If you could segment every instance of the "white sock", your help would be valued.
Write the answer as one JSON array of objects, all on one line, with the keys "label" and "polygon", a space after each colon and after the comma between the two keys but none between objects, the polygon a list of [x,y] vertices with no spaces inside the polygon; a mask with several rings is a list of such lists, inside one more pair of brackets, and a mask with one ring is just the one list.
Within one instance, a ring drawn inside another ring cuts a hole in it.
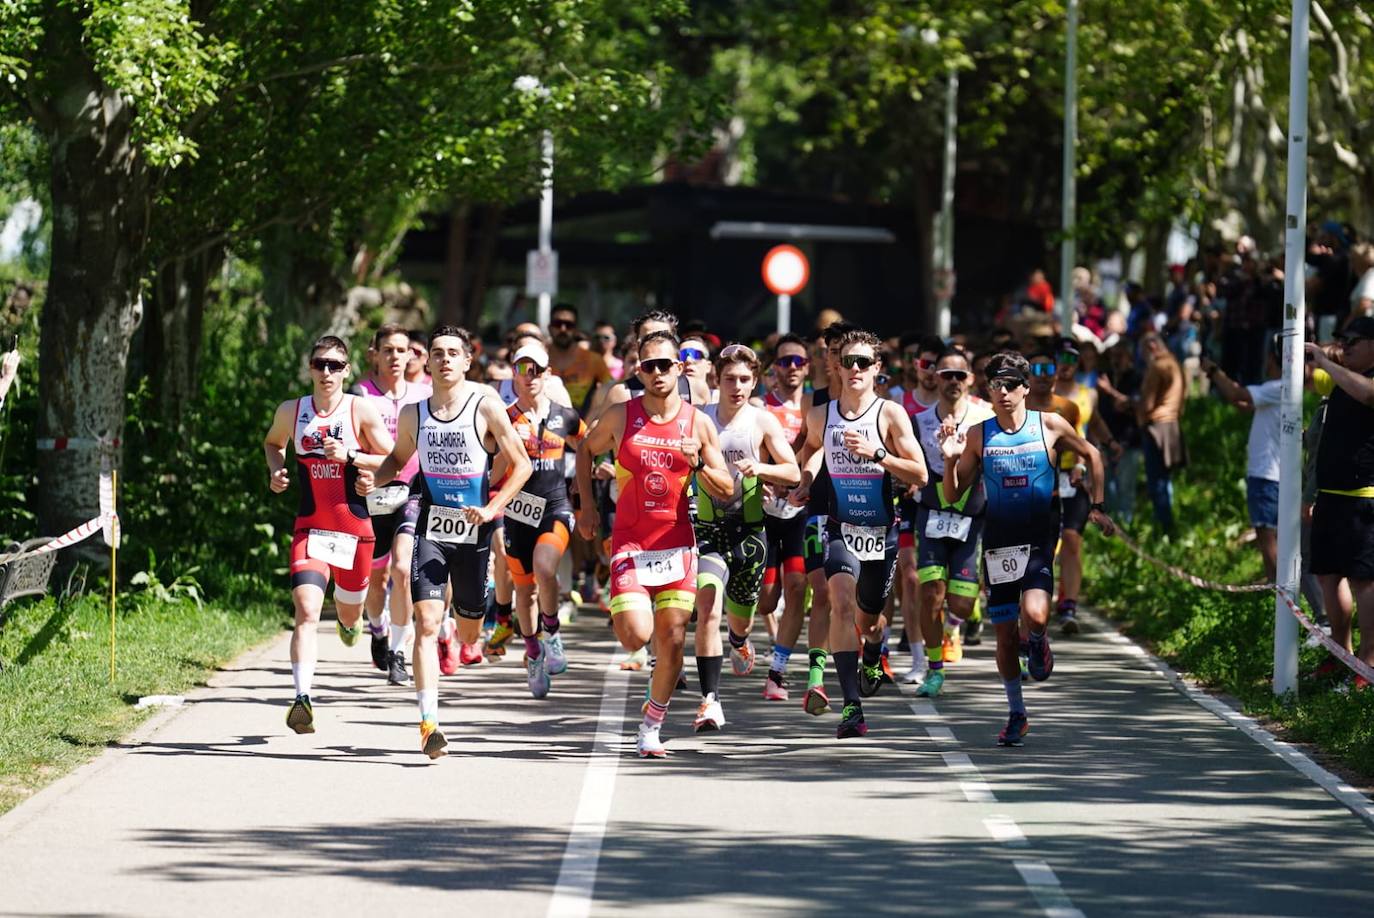
[{"label": "white sock", "polygon": [[925,645],[924,641],[918,641],[913,643],[911,652],[914,666],[919,666],[921,661],[926,660],[925,651]]},{"label": "white sock", "polygon": [[432,721],[437,723],[438,697],[437,689],[425,689],[416,691],[418,705],[422,721]]},{"label": "white sock", "polygon": [[315,667],[315,662],[292,663],[292,671],[295,690],[297,695],[310,693]]},{"label": "white sock", "polygon": [[368,610],[366,613],[368,621],[372,625],[374,629],[382,626],[384,621],[383,614],[384,610],[380,610],[374,614],[372,611]]},{"label": "white sock", "polygon": [[389,649],[393,652],[407,647],[407,638],[411,635],[411,630],[409,626],[401,626],[391,623],[390,634]]}]

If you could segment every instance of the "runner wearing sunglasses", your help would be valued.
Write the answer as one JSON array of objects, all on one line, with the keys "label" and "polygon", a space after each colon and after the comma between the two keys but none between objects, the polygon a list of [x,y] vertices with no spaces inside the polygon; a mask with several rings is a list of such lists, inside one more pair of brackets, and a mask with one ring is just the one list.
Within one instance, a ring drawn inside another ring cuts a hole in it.
[{"label": "runner wearing sunglasses", "polygon": [[933,406],[939,398],[939,385],[934,366],[945,349],[944,342],[937,336],[908,332],[900,338],[902,353],[902,376],[900,392],[894,387],[893,398],[899,398],[908,415],[913,418]]},{"label": "runner wearing sunglasses", "polygon": [[[438,726],[438,634],[445,615],[449,585],[459,619],[458,636],[464,645],[477,644],[487,605],[490,546],[496,518],[530,477],[532,466],[501,402],[489,386],[466,380],[473,356],[472,338],[466,330],[451,325],[436,326],[430,338],[429,368],[434,382],[434,395],[400,417],[395,447],[377,472],[378,485],[385,485],[417,454],[421,504],[411,576],[411,590],[415,616],[414,679],[419,709],[421,750],[432,759],[446,754],[447,741]],[[511,470],[498,490],[492,490],[489,477],[493,458],[499,453]]]},{"label": "runner wearing sunglasses", "polygon": [[722,500],[704,493],[698,503],[697,536],[700,568],[697,583],[696,661],[703,696],[694,724],[696,731],[718,730],[726,721],[718,698],[723,652],[720,629],[722,599],[727,614],[732,672],[741,677],[753,671],[756,652],[749,638],[768,555],[764,510],[766,486],[788,489],[799,483],[800,473],[784,428],[772,414],[749,403],[762,368],[755,351],[738,343],[723,348],[713,364],[720,387],[720,401],[702,409],[717,427],[721,451],[734,487],[728,499]]},{"label": "runner wearing sunglasses", "polygon": [[263,443],[271,491],[286,492],[292,479],[285,463],[288,444],[294,449],[300,486],[300,499],[290,550],[290,575],[295,621],[290,650],[295,696],[285,721],[297,733],[315,732],[310,692],[317,659],[318,624],[329,579],[335,580],[336,629],[342,642],[350,648],[357,643],[372,566],[374,534],[365,496],[372,488],[372,476],[393,444],[381,415],[369,399],[344,393],[344,384],[349,364],[346,344],[335,336],[324,336],[312,345],[310,367],[312,394],[281,403]]},{"label": "runner wearing sunglasses", "polygon": [[[878,398],[873,389],[879,366],[879,340],[869,332],[853,329],[840,338],[840,371],[834,378],[842,384],[828,405],[812,408],[807,419],[808,437],[799,458],[803,466],[801,491],[805,491],[822,465],[829,470],[831,490],[826,530],[825,570],[831,605],[830,641],[845,702],[836,738],[863,736],[867,731],[861,700],[876,693],[883,682],[880,658],[884,604],[891,587],[896,564],[897,536],[893,497],[893,477],[920,488],[927,482],[926,466],[906,412],[895,402]],[[862,668],[859,655],[860,634],[863,646]]]},{"label": "runner wearing sunglasses", "polygon": [[408,335],[410,342],[410,348],[405,373],[405,380],[410,383],[421,383],[425,385],[432,385],[432,379],[427,371],[428,359],[428,335],[422,330],[409,330]]},{"label": "runner wearing sunglasses", "polygon": [[589,411],[592,397],[598,386],[612,381],[611,372],[600,354],[588,348],[581,347],[577,341],[578,310],[570,304],[558,304],[551,312],[549,327],[551,343],[549,350],[552,373],[561,379],[570,398],[572,406],[585,416]]},{"label": "runner wearing sunglasses", "polygon": [[1093,474],[1094,500],[1091,518],[1106,535],[1115,529],[1102,510],[1103,490],[1102,461],[1097,449],[1078,435],[1071,423],[1058,415],[1028,408],[1027,390],[1031,382],[1031,364],[1018,354],[1000,353],[987,366],[995,416],[961,434],[952,416],[944,419],[939,439],[946,466],[941,485],[944,501],[955,502],[981,477],[986,499],[983,560],[990,596],[988,615],[996,630],[998,670],[1009,702],[1008,722],[997,738],[1000,745],[1020,746],[1028,729],[1018,656],[1021,623],[1029,630],[1029,674],[1040,682],[1053,672],[1053,656],[1047,631],[1055,546],[1059,535],[1058,475],[1053,457],[1056,448],[1069,448],[1085,457]]},{"label": "runner wearing sunglasses", "polygon": [[714,424],[679,395],[679,340],[669,331],[658,331],[640,337],[638,374],[645,394],[607,409],[592,425],[578,449],[577,484],[581,500],[577,518],[578,529],[585,539],[596,536],[600,519],[592,488],[592,457],[605,452],[614,453],[619,498],[611,535],[611,612],[614,631],[626,649],[637,652],[653,639],[659,657],[636,741],[639,756],[661,758],[667,754],[659,733],[681,671],[686,625],[694,606],[697,574],[696,542],[686,500],[693,474],[709,496],[727,501],[733,493],[733,480],[723,461]]}]

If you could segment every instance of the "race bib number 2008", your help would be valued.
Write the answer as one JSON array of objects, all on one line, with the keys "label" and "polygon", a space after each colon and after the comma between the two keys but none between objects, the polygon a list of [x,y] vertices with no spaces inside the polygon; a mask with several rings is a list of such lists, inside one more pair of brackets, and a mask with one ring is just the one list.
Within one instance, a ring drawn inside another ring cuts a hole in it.
[{"label": "race bib number 2008", "polygon": [[433,541],[455,544],[476,544],[479,526],[469,521],[464,511],[460,508],[431,506],[428,511],[428,517],[424,537]]},{"label": "race bib number 2008", "polygon": [[521,490],[506,506],[505,514],[507,518],[535,528],[539,527],[542,521],[547,502],[545,498]]},{"label": "race bib number 2008", "polygon": [[881,526],[864,526],[855,524],[841,523],[841,534],[845,545],[859,562],[884,560],[888,528]]}]

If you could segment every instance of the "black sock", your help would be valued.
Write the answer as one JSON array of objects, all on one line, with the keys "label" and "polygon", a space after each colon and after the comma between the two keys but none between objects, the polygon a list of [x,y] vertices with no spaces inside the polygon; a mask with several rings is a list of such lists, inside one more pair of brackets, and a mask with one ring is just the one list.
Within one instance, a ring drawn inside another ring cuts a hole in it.
[{"label": "black sock", "polygon": [[511,625],[513,609],[513,603],[496,603],[496,619],[499,624]]},{"label": "black sock", "polygon": [[880,662],[882,645],[871,643],[866,640],[862,642],[862,659],[865,666],[872,666],[876,665]]},{"label": "black sock", "polygon": [[556,613],[550,616],[540,613],[539,618],[545,633],[551,636],[558,633],[561,625],[560,619]]},{"label": "black sock", "polygon": [[718,695],[719,686],[721,677],[723,658],[722,654],[712,656],[696,656],[696,663],[703,697],[707,695]]},{"label": "black sock", "polygon": [[729,644],[732,648],[739,649],[744,647],[748,639],[748,635],[736,635],[731,629],[728,633]]},{"label": "black sock", "polygon": [[832,656],[844,699],[846,704],[858,704],[861,700],[858,671],[859,657],[858,653],[854,651],[835,651]]}]

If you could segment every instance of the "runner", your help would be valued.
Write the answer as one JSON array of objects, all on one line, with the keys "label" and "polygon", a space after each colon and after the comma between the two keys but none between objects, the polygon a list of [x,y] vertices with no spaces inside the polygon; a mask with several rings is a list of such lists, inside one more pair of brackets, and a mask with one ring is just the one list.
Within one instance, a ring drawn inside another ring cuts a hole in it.
[{"label": "runner", "polygon": [[408,333],[410,348],[405,374],[406,381],[410,383],[420,383],[426,385],[432,385],[432,379],[427,371],[429,339],[427,334],[420,330],[410,330]]},{"label": "runner", "polygon": [[627,650],[638,651],[653,638],[659,655],[636,744],[640,757],[663,757],[667,753],[659,733],[682,668],[685,628],[694,606],[697,568],[696,545],[687,506],[687,492],[693,471],[709,495],[724,500],[733,493],[733,480],[724,465],[713,424],[679,395],[679,340],[669,331],[658,331],[640,337],[638,374],[645,394],[611,407],[594,423],[578,449],[577,482],[581,499],[576,525],[586,539],[598,531],[599,515],[592,491],[592,457],[607,451],[614,451],[620,494],[612,532],[612,591],[610,607],[615,633]]},{"label": "runner", "polygon": [[903,407],[912,418],[933,406],[939,398],[939,381],[935,373],[936,362],[945,349],[944,342],[937,336],[914,333],[904,334],[900,340],[902,349],[903,367],[902,390],[901,398]]},{"label": "runner", "polygon": [[1020,354],[1000,353],[990,360],[987,368],[995,416],[961,434],[950,416],[942,424],[940,444],[946,462],[941,494],[946,502],[954,502],[981,476],[986,498],[983,559],[991,596],[987,614],[996,631],[998,668],[1009,703],[1009,720],[997,739],[1000,745],[1019,746],[1028,730],[1018,656],[1020,623],[1024,621],[1029,632],[1031,676],[1040,682],[1050,677],[1054,666],[1047,630],[1050,594],[1054,587],[1053,557],[1059,530],[1058,480],[1053,455],[1056,446],[1066,447],[1087,458],[1095,493],[1089,517],[1109,536],[1115,528],[1103,511],[1103,466],[1098,450],[1079,436],[1067,420],[1054,414],[1028,409],[1026,394],[1031,382],[1031,366]]},{"label": "runner", "polygon": [[[413,457],[391,485],[376,489],[366,496],[375,538],[371,575],[365,606],[371,643],[371,657],[376,668],[388,673],[388,682],[395,685],[408,685],[405,644],[411,622],[409,575],[420,498],[409,487],[419,466]],[[368,376],[353,387],[353,394],[370,397],[382,416],[388,432],[394,441],[400,409],[429,397],[433,389],[428,384],[406,382],[404,375],[410,356],[410,336],[402,326],[388,323],[380,326],[369,345],[368,356],[372,369]],[[451,641],[439,641],[441,667],[451,652]],[[389,603],[389,623],[382,615]]]},{"label": "runner", "polygon": [[285,463],[288,443],[295,451],[300,488],[300,503],[293,531],[290,570],[295,622],[290,648],[295,697],[285,721],[297,734],[315,732],[310,692],[317,659],[318,624],[330,575],[335,581],[336,628],[341,641],[350,648],[357,643],[372,563],[374,534],[364,493],[371,489],[371,470],[376,470],[393,444],[382,417],[370,400],[344,393],[344,383],[349,365],[347,345],[334,335],[319,338],[311,348],[312,394],[281,403],[263,444],[273,493],[287,491],[291,478]]},{"label": "runner", "polygon": [[919,624],[926,652],[927,672],[916,694],[922,697],[937,698],[945,681],[946,650],[944,643],[946,603],[955,626],[971,617],[979,593],[978,550],[985,496],[980,481],[966,488],[956,501],[945,501],[940,489],[945,467],[938,434],[946,422],[961,434],[993,415],[991,409],[974,401],[969,394],[972,373],[968,355],[959,348],[949,348],[938,358],[935,371],[940,383],[940,399],[933,408],[915,417],[915,431],[930,473],[930,481],[921,489],[913,525],[919,548],[915,562],[918,585],[919,606],[903,606],[903,610],[919,608]]},{"label": "runner", "polygon": [[[550,689],[550,677],[566,672],[567,662],[560,632],[558,568],[573,529],[573,513],[564,476],[564,456],[568,445],[576,445],[585,436],[586,427],[573,409],[553,403],[542,391],[549,376],[549,355],[539,343],[529,342],[516,351],[513,361],[518,399],[507,411],[534,469],[526,484],[505,509],[505,545],[507,562],[515,589],[515,608],[526,649],[527,678],[532,696],[543,699]],[[538,618],[533,611],[537,584]],[[540,642],[541,631],[548,634],[547,640]]]},{"label": "runner", "polygon": [[[588,420],[590,425],[612,405],[624,403],[645,392],[645,384],[638,373],[632,374],[628,372],[622,381],[603,388],[604,395],[594,407]],[[655,309],[642,314],[635,319],[632,326],[633,337],[636,342],[642,342],[648,335],[661,331],[667,331],[676,336],[678,321],[675,315],[667,311]],[[704,381],[691,380],[685,372],[677,377],[678,392],[683,399],[694,405],[705,405],[711,401],[711,393]]]},{"label": "runner", "polygon": [[552,309],[549,325],[551,344],[549,351],[552,371],[565,385],[573,407],[584,414],[589,410],[592,396],[598,385],[612,381],[611,373],[601,355],[590,349],[579,345],[577,338],[578,310],[572,304],[560,303]]},{"label": "runner", "polygon": [[[422,751],[432,759],[446,754],[447,741],[438,727],[438,634],[445,611],[449,585],[459,618],[458,635],[464,645],[476,644],[487,606],[490,541],[494,520],[530,477],[532,466],[502,404],[488,386],[465,379],[473,357],[472,339],[466,329],[440,324],[430,335],[429,369],[433,377],[434,395],[401,415],[395,447],[376,473],[378,486],[388,484],[413,456],[418,454],[420,507],[411,576],[411,589],[416,624],[414,668]],[[492,494],[488,480],[491,458],[500,450],[511,470],[500,489]]]},{"label": "runner", "polygon": [[[847,331],[840,340],[840,371],[829,376],[842,385],[828,404],[812,408],[807,419],[808,437],[800,458],[803,464],[802,491],[806,491],[822,462],[830,476],[830,507],[825,526],[826,549],[824,566],[831,603],[830,640],[845,702],[836,736],[841,739],[867,734],[861,699],[875,694],[882,685],[881,650],[883,606],[892,586],[897,550],[896,516],[893,495],[893,477],[924,487],[928,473],[907,414],[897,403],[877,398],[874,388],[878,367],[879,340],[868,331]],[[861,634],[863,646],[862,669],[858,649]]]},{"label": "runner", "polygon": [[713,364],[720,387],[719,402],[702,409],[718,428],[720,447],[734,486],[728,500],[715,499],[706,494],[698,501],[697,535],[699,556],[696,604],[696,661],[703,696],[694,724],[696,731],[718,730],[726,723],[718,695],[723,652],[720,630],[721,597],[727,614],[732,670],[739,677],[753,672],[755,651],[749,636],[769,551],[765,534],[764,485],[788,489],[798,484],[801,476],[784,428],[772,414],[749,403],[762,367],[754,351],[740,343],[723,348]]},{"label": "runner", "polygon": [[[806,570],[804,561],[807,517],[802,507],[791,504],[787,499],[787,492],[772,487],[773,494],[765,503],[765,534],[768,545],[768,564],[759,603],[760,614],[772,614],[780,598],[785,603],[774,643],[770,670],[763,686],[763,698],[770,700],[788,701],[786,670],[806,616]],[[774,384],[765,397],[765,409],[779,421],[794,452],[805,442],[805,416],[811,405],[811,396],[803,391],[809,361],[807,343],[799,335],[788,333],[778,340],[772,365]],[[828,636],[813,628],[809,637],[811,646],[828,646]],[[823,626],[828,631],[828,619]]]}]

